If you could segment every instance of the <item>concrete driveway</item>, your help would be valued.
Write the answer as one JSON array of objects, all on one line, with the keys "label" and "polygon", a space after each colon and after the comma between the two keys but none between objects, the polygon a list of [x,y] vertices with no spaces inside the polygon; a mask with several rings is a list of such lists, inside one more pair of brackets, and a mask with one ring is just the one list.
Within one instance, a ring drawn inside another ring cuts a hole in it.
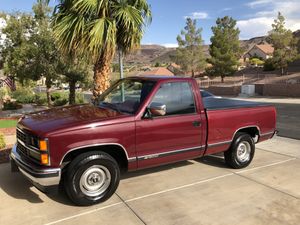
[{"label": "concrete driveway", "polygon": [[104,203],[90,207],[75,207],[64,194],[56,194],[48,196],[38,191],[26,180],[19,174],[10,174],[9,164],[0,164],[0,224],[123,224],[198,224],[238,224],[257,225],[270,224],[274,225],[291,224],[299,225],[300,218],[300,141],[286,138],[276,137],[276,138],[258,145],[254,160],[248,168],[240,170],[233,170],[226,167],[221,156],[211,156],[198,160],[192,160],[152,169],[131,173],[124,175],[116,194],[111,199]]}]

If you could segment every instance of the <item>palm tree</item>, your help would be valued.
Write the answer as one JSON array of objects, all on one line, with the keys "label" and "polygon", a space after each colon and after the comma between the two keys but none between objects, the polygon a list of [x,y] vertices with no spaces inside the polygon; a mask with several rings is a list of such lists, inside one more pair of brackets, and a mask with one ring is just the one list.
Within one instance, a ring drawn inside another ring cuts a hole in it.
[{"label": "palm tree", "polygon": [[109,87],[109,78],[110,68],[116,49],[125,54],[139,46],[142,37],[144,32],[144,28],[151,20],[151,10],[146,0],[60,0],[60,3],[56,6],[54,11],[53,26],[54,33],[57,40],[59,49],[67,55],[88,55],[94,64],[94,87],[93,94],[95,98]]}]

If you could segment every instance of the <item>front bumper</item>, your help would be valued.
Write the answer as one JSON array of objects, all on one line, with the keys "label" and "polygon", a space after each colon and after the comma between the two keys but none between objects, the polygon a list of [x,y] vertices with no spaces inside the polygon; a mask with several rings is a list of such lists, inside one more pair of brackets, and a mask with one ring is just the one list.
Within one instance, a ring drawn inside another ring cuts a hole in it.
[{"label": "front bumper", "polygon": [[21,172],[26,177],[30,180],[32,184],[42,191],[47,191],[48,189],[58,185],[60,181],[61,175],[61,169],[59,168],[45,168],[32,163],[22,158],[17,151],[17,145],[14,145],[11,152],[10,156],[12,168],[17,167]]}]

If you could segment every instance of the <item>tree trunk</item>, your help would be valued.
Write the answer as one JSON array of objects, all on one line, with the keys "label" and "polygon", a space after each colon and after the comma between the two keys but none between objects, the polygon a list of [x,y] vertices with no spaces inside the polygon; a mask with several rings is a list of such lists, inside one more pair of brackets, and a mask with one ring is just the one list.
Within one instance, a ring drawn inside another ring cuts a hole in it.
[{"label": "tree trunk", "polygon": [[224,76],[221,76],[221,83],[224,83]]},{"label": "tree trunk", "polygon": [[192,78],[196,77],[195,76],[195,73],[193,69],[192,71]]},{"label": "tree trunk", "polygon": [[93,99],[91,100],[94,100],[107,89],[110,85],[109,76],[110,72],[110,68],[113,57],[113,54],[105,52],[101,55],[96,63],[95,62],[94,69],[94,80]]},{"label": "tree trunk", "polygon": [[281,76],[285,75],[284,74],[284,69],[285,68],[281,67]]},{"label": "tree trunk", "polygon": [[74,105],[76,102],[76,92],[75,94],[76,90],[76,82],[72,81],[69,81],[69,103],[70,105]]},{"label": "tree trunk", "polygon": [[49,80],[46,76],[46,83],[45,81],[46,85],[46,89],[47,101],[48,107],[51,107],[51,99],[50,92],[51,84],[51,80]]}]

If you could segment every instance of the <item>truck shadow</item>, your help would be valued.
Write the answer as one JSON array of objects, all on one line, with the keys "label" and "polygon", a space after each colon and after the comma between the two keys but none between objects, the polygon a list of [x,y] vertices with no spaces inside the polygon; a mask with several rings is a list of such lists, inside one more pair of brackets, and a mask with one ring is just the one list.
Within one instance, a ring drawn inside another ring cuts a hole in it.
[{"label": "truck shadow", "polygon": [[180,161],[182,162],[178,162],[170,164],[160,166],[156,167],[149,168],[136,171],[128,172],[123,172],[121,175],[121,180],[125,180],[131,178],[139,176],[147,175],[148,174],[152,174],[168,170],[177,168],[186,166],[194,163],[187,161]]},{"label": "truck shadow", "polygon": [[[40,204],[44,203],[43,196],[45,194],[36,189],[20,172],[14,173],[11,172],[9,162],[4,164],[0,164],[0,189],[8,195],[15,199],[25,200],[31,203]],[[47,194],[46,195],[52,200],[66,205],[70,205],[74,206],[75,205],[71,202],[63,191],[59,190],[58,192]]]},{"label": "truck shadow", "polygon": [[[10,170],[10,163],[0,164],[0,187],[5,193],[13,198],[25,200],[31,203],[39,204],[43,204],[45,199],[49,198],[54,201],[62,204],[70,206],[75,206],[69,199],[64,191],[60,188],[57,192],[51,193],[47,193],[46,195],[38,190],[20,173],[12,173]],[[131,178],[144,175],[157,173],[186,166],[197,162],[212,166],[223,168],[227,168],[222,157],[213,155],[214,156],[206,156],[202,158],[193,160],[195,162],[189,161],[184,161],[166,165],[126,173],[121,173],[121,180],[125,180]]]},{"label": "truck shadow", "polygon": [[223,153],[220,154],[210,155],[208,155],[203,157],[195,160],[196,161],[200,163],[201,163],[211,166],[222,168],[228,168],[228,167],[225,163],[224,156],[223,158]]}]

